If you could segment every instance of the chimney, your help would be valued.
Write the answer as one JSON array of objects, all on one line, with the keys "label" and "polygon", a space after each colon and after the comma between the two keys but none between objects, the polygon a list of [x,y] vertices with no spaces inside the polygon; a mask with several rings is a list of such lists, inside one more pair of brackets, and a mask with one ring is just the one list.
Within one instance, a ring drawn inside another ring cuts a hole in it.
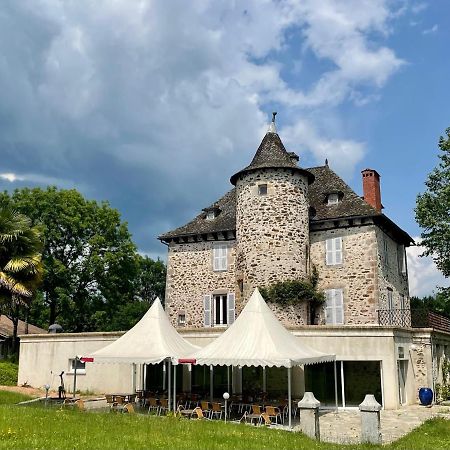
[{"label": "chimney", "polygon": [[383,207],[381,202],[380,181],[380,177],[379,173],[375,170],[371,169],[366,169],[361,172],[362,173],[363,187],[363,199],[375,209],[380,213]]}]

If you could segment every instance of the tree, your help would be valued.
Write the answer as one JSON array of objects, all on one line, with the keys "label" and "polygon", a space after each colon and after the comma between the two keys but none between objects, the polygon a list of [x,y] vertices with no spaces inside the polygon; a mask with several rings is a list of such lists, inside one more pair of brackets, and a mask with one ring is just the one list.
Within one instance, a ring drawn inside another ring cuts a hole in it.
[{"label": "tree", "polygon": [[[45,243],[43,255],[45,274],[42,286],[43,302],[48,309],[48,319],[50,324],[56,322],[60,323],[66,331],[91,331],[99,329],[106,329],[122,305],[133,300],[135,279],[138,272],[137,253],[126,224],[122,222],[118,211],[110,207],[107,202],[87,201],[77,190],[59,190],[55,187],[50,187],[45,190],[38,188],[16,190],[10,197],[7,193],[3,193],[3,202],[9,202],[20,211],[28,215],[34,223],[43,223],[45,232]],[[98,322],[101,316],[103,323]]]},{"label": "tree", "polygon": [[0,305],[3,312],[12,320],[13,326],[12,349],[15,354],[17,347],[17,335],[18,323],[22,308],[29,309],[31,302],[42,279],[43,273],[42,256],[43,242],[42,229],[38,226],[32,226],[29,218],[19,213],[7,205],[1,205],[0,210]]},{"label": "tree", "polygon": [[440,137],[438,146],[441,152],[439,155],[440,162],[436,168],[430,173],[425,183],[427,188],[426,192],[418,195],[415,209],[417,222],[424,230],[421,235],[422,240],[421,243],[426,249],[424,253],[425,256],[431,255],[438,268],[446,277],[450,277],[450,128],[446,129],[446,137]]},{"label": "tree", "polygon": [[166,266],[162,261],[158,259],[155,261],[148,257],[139,255],[138,259],[139,267],[139,272],[136,285],[137,289],[137,295],[140,300],[147,302],[149,307],[158,296],[164,304],[166,273]]}]

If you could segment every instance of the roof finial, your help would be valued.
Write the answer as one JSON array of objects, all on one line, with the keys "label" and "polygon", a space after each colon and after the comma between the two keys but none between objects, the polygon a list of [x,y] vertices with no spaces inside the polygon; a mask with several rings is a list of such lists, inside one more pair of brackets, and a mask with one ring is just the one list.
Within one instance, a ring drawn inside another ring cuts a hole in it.
[{"label": "roof finial", "polygon": [[275,125],[275,118],[277,114],[277,112],[273,112],[272,115],[272,120],[270,124],[267,132],[270,133],[277,133]]},{"label": "roof finial", "polygon": [[325,162],[325,164],[328,168],[328,160],[326,157]]}]

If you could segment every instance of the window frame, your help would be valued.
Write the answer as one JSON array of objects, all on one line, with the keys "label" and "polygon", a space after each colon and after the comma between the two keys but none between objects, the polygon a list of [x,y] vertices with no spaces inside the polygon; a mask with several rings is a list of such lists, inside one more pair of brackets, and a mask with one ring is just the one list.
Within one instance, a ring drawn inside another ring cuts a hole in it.
[{"label": "window frame", "polygon": [[[326,299],[325,308],[325,319],[326,325],[345,325],[344,292],[342,288],[333,288],[325,290]],[[340,311],[341,321],[338,323],[336,311],[339,309]],[[329,320],[329,310],[331,313],[331,323]]]},{"label": "window frame", "polygon": [[[76,371],[77,375],[81,375],[86,374],[86,363],[79,359],[77,360],[79,367],[78,365]],[[68,375],[72,375],[75,374],[75,368],[74,364],[76,360],[75,358],[69,358],[69,369],[67,373]]]},{"label": "window frame", "polygon": [[339,194],[337,193],[329,193],[327,197],[327,206],[330,206],[335,205],[339,203]]},{"label": "window frame", "polygon": [[[341,236],[329,238],[325,240],[325,261],[327,266],[335,266],[343,264],[343,239]],[[336,245],[337,242],[339,242],[339,246]]]},{"label": "window frame", "polygon": [[260,183],[262,184],[258,184],[257,190],[258,196],[267,196],[268,194],[268,187],[267,183]]},{"label": "window frame", "polygon": [[[212,267],[214,272],[223,272],[228,270],[228,245],[224,244],[217,244],[213,246],[212,263]],[[222,252],[222,254],[219,253]]]}]

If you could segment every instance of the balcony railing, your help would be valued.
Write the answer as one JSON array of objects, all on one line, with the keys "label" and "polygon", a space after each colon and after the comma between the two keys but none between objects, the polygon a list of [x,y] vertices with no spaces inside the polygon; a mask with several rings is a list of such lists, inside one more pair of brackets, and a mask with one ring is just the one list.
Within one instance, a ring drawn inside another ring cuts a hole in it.
[{"label": "balcony railing", "polygon": [[411,309],[389,309],[387,310],[378,310],[378,321],[379,325],[386,326],[411,327]]},{"label": "balcony railing", "polygon": [[419,328],[433,328],[442,331],[450,332],[450,319],[434,312],[421,309],[415,309],[411,310],[407,309],[390,309],[386,310],[378,310],[378,321],[379,325],[384,326],[410,327]]}]

